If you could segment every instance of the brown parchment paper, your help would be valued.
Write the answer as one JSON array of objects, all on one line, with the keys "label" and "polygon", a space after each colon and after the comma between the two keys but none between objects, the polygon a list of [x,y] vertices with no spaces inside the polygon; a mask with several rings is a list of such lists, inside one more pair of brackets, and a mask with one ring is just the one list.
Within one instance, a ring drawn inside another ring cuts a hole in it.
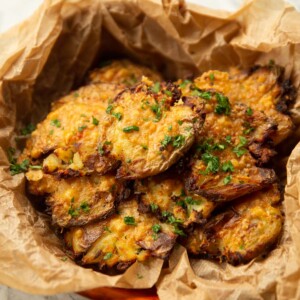
[{"label": "brown parchment paper", "polygon": [[[48,0],[29,19],[0,36],[0,252],[0,283],[34,294],[50,294],[73,291],[79,291],[102,286],[133,288],[147,288],[156,284],[160,299],[300,299],[300,197],[298,189],[300,182],[300,144],[296,146],[289,158],[287,166],[287,183],[284,198],[286,219],[283,236],[277,248],[264,260],[255,260],[244,266],[235,267],[202,260],[189,260],[183,247],[177,246],[171,255],[169,268],[162,270],[162,261],[153,258],[144,264],[136,263],[122,275],[108,276],[76,265],[69,259],[65,261],[61,243],[49,228],[49,220],[42,214],[36,211],[26,196],[24,174],[10,176],[6,151],[9,146],[20,146],[15,141],[16,131],[27,122],[39,122],[48,111],[50,102],[80,85],[87,71],[96,65],[102,58],[126,56],[143,63],[156,66],[169,79],[196,74],[209,69],[225,70],[231,66],[249,67],[256,63],[268,63],[271,58],[286,68],[286,77],[291,78],[298,90],[300,82],[300,13],[280,0],[265,0],[247,1],[242,9],[232,14],[220,11],[215,11],[193,5],[186,5],[180,1],[135,0],[74,0],[70,1]],[[296,125],[294,134],[286,141],[286,145],[294,145],[299,139],[300,107],[300,96],[291,112]],[[289,154],[285,148],[284,155]]]}]

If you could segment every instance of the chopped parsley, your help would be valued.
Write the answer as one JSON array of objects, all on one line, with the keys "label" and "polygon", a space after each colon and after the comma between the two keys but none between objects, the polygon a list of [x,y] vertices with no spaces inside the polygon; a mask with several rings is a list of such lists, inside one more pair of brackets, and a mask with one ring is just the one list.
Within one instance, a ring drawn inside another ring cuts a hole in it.
[{"label": "chopped parsley", "polygon": [[148,150],[148,146],[144,145],[141,145],[141,146],[144,150]]},{"label": "chopped parsley", "polygon": [[152,226],[152,230],[154,233],[158,233],[161,229],[161,225],[157,224],[155,224]]},{"label": "chopped parsley", "polygon": [[56,127],[59,128],[61,127],[61,122],[57,119],[55,119],[50,122],[51,125]]},{"label": "chopped parsley", "polygon": [[150,207],[152,212],[154,212],[158,209],[158,205],[154,203],[150,203]]},{"label": "chopped parsley", "polygon": [[113,107],[111,104],[109,105],[108,106],[106,110],[106,113],[109,114],[111,114]]},{"label": "chopped parsley", "polygon": [[215,77],[214,78],[214,73],[210,73],[209,77],[211,81],[214,81]]},{"label": "chopped parsley", "polygon": [[73,96],[76,98],[80,95],[79,94],[78,92],[74,92]]},{"label": "chopped parsley", "polygon": [[164,92],[167,96],[172,97],[173,95],[171,91],[167,90],[164,91]]},{"label": "chopped parsley", "polygon": [[154,121],[158,122],[160,120],[162,116],[162,112],[161,107],[157,104],[153,105],[150,106],[150,107],[153,113],[155,113],[156,117],[156,119]]},{"label": "chopped parsley", "polygon": [[132,132],[133,131],[139,131],[139,127],[134,125],[130,126],[123,128],[123,132],[128,133]]},{"label": "chopped parsley", "polygon": [[215,173],[219,171],[220,163],[219,157],[218,157],[206,152],[207,153],[202,154],[201,158],[206,165],[207,166],[205,172],[208,173]]},{"label": "chopped parsley", "polygon": [[188,85],[192,83],[190,80],[184,80],[179,86],[180,88],[184,88]]},{"label": "chopped parsley", "polygon": [[113,115],[117,120],[121,120],[122,116],[122,114],[118,112],[114,113],[112,113],[112,117]]},{"label": "chopped parsley", "polygon": [[105,254],[103,258],[105,260],[111,259],[110,258],[114,255],[110,252],[109,252]]},{"label": "chopped parsley", "polygon": [[136,225],[135,220],[135,218],[130,216],[126,216],[125,218],[124,216],[124,223],[128,225],[132,225],[135,226]]},{"label": "chopped parsley", "polygon": [[253,115],[253,111],[249,106],[246,111],[246,114],[249,116]]},{"label": "chopped parsley", "polygon": [[230,144],[231,142],[231,136],[229,135],[225,137],[226,142]]},{"label": "chopped parsley", "polygon": [[74,209],[73,206],[71,206],[68,211],[68,213],[73,219],[73,217],[77,217],[79,214],[79,210],[78,209]]},{"label": "chopped parsley", "polygon": [[167,135],[166,134],[164,138],[162,142],[161,140],[161,144],[164,148],[165,147],[170,143],[171,143],[172,139],[172,137]]},{"label": "chopped parsley", "polygon": [[247,146],[248,141],[245,137],[241,136],[239,136],[240,143],[235,147],[234,146],[233,152],[239,157],[240,157],[246,153],[247,151],[244,147],[246,144]]},{"label": "chopped parsley", "polygon": [[98,145],[98,149],[97,149],[99,154],[100,154],[101,157],[105,152],[103,147],[100,143],[100,145]]},{"label": "chopped parsley", "polygon": [[236,157],[240,157],[244,155],[247,151],[247,150],[243,148],[235,147],[233,150],[233,152],[238,156]]},{"label": "chopped parsley", "polygon": [[16,159],[13,158],[11,161],[10,167],[10,171],[11,175],[15,175],[20,173],[25,172],[28,170],[29,164],[29,159],[25,159],[19,164],[16,163]]},{"label": "chopped parsley", "polygon": [[180,126],[184,123],[183,122],[182,120],[178,120],[177,122]]},{"label": "chopped parsley", "polygon": [[221,169],[222,167],[222,171],[227,172],[232,172],[234,171],[234,167],[231,161],[227,161],[223,163]]},{"label": "chopped parsley", "polygon": [[78,127],[78,131],[81,132],[86,128],[88,127],[85,125],[83,125]]},{"label": "chopped parsley", "polygon": [[171,131],[172,130],[172,126],[171,124],[168,128],[168,131]]},{"label": "chopped parsley", "polygon": [[80,208],[85,212],[89,212],[90,211],[90,207],[88,203],[85,201],[81,203]]},{"label": "chopped parsley", "polygon": [[176,226],[174,226],[174,233],[180,236],[186,236],[186,235],[183,230],[179,228]]},{"label": "chopped parsley", "polygon": [[92,117],[92,122],[96,127],[99,123],[99,120],[97,119],[93,116]]},{"label": "chopped parsley", "polygon": [[54,131],[53,129],[48,132],[50,133],[48,134],[53,135]]},{"label": "chopped parsley", "polygon": [[112,232],[107,225],[106,227],[105,225],[104,230],[110,233]]},{"label": "chopped parsley", "polygon": [[131,163],[133,161],[131,159],[127,159],[126,162],[127,163]]},{"label": "chopped parsley", "polygon": [[32,169],[41,169],[44,168],[40,165],[30,165],[29,168]]},{"label": "chopped parsley", "polygon": [[22,136],[30,134],[36,129],[36,126],[31,123],[29,124],[20,130],[21,135],[24,135]]},{"label": "chopped parsley", "polygon": [[194,96],[202,98],[206,100],[210,100],[212,96],[211,92],[207,91],[203,91],[196,89],[194,90],[193,90],[191,94],[193,95],[191,96]]},{"label": "chopped parsley", "polygon": [[227,176],[223,179],[224,186],[225,185],[226,185],[230,183],[232,179],[232,177],[233,176],[229,175]]},{"label": "chopped parsley", "polygon": [[174,143],[172,143],[175,148],[179,148],[180,147],[184,144],[185,140],[185,137],[181,135],[178,135],[174,137],[173,142]]},{"label": "chopped parsley", "polygon": [[216,98],[218,103],[215,109],[215,112],[218,114],[222,114],[229,115],[231,110],[231,109],[228,97],[225,96],[219,93],[216,93]]},{"label": "chopped parsley", "polygon": [[188,205],[199,205],[200,203],[199,201],[195,200],[190,196],[188,196],[184,198],[184,202]]},{"label": "chopped parsley", "polygon": [[151,92],[158,93],[159,92],[161,87],[159,82],[156,82],[151,89],[153,91]]}]

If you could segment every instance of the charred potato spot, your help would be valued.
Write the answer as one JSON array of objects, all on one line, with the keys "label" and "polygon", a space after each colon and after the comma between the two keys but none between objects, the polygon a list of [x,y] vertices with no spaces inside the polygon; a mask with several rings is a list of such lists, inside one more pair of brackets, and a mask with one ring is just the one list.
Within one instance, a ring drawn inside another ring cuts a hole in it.
[{"label": "charred potato spot", "polygon": [[196,229],[185,241],[185,245],[190,253],[198,255],[202,255],[228,261],[229,263],[234,264],[246,263],[265,251],[276,242],[282,230],[283,218],[280,208],[280,193],[276,184],[266,189],[255,193],[240,200],[230,208],[212,218],[204,227]]},{"label": "charred potato spot", "polygon": [[216,205],[199,195],[187,193],[184,187],[184,183],[178,176],[174,175],[170,172],[147,178],[136,182],[135,191],[139,196],[139,210],[143,212],[150,212],[154,214],[162,220],[173,224],[178,223],[185,228],[194,223],[204,223],[210,215]]},{"label": "charred potato spot", "polygon": [[[85,253],[81,261],[83,265],[98,264],[101,270],[105,267],[115,267],[118,269],[126,267],[136,261],[144,261],[150,256],[156,256],[164,259],[168,256],[176,240],[176,234],[173,233],[173,227],[167,224],[160,223],[155,217],[139,213],[137,201],[133,198],[120,204],[117,214],[104,221],[96,223],[91,226],[100,228],[98,232],[97,240],[91,228],[87,228],[74,230],[66,234],[66,238],[75,253]],[[154,225],[160,230],[152,230]],[[81,230],[80,234],[76,235],[77,230]]]},{"label": "charred potato spot", "polygon": [[157,72],[151,69],[144,66],[133,63],[127,60],[118,60],[109,62],[107,66],[94,70],[89,74],[89,81],[93,83],[102,82],[113,83],[118,84],[122,84],[128,87],[134,86],[136,84],[141,81],[142,77],[145,76],[149,78],[154,81],[160,82],[162,79],[161,75]]},{"label": "charred potato spot", "polygon": [[122,162],[121,166],[118,170],[117,177],[121,178],[132,179],[142,178],[154,175],[167,169],[179,159],[192,146],[195,136],[194,128],[200,120],[199,116],[189,107],[183,104],[174,105],[180,97],[180,92],[177,87],[171,84],[158,83],[154,83],[148,79],[144,78],[142,83],[131,89],[128,89],[119,94],[107,109],[107,117],[101,128],[103,139],[109,140],[112,144],[111,155]]}]

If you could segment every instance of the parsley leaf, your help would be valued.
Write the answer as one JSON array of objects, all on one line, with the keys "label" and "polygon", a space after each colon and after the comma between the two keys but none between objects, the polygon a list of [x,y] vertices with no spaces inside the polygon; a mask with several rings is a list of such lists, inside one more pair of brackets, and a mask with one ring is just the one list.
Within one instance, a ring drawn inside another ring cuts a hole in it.
[{"label": "parsley leaf", "polygon": [[175,148],[179,148],[180,147],[184,144],[185,140],[185,137],[181,135],[178,135],[174,137],[173,143],[172,143]]},{"label": "parsley leaf", "polygon": [[156,82],[151,89],[153,91],[151,92],[158,93],[160,90],[160,83],[158,82]]},{"label": "parsley leaf", "polygon": [[166,147],[170,142],[171,144],[172,138],[172,137],[167,135],[166,134],[163,141],[161,141],[161,145],[164,147]]},{"label": "parsley leaf", "polygon": [[51,125],[56,127],[59,128],[61,127],[61,122],[57,119],[55,119],[50,122]]},{"label": "parsley leaf", "polygon": [[214,78],[214,73],[210,73],[209,77],[211,81],[214,81],[215,77]]},{"label": "parsley leaf", "polygon": [[139,131],[139,127],[134,125],[132,126],[130,126],[123,128],[123,132],[128,133],[134,131]]},{"label": "parsley leaf", "polygon": [[92,117],[92,122],[96,127],[99,123],[99,120],[97,119],[93,116]]},{"label": "parsley leaf", "polygon": [[90,207],[88,203],[85,201],[81,203],[80,208],[85,212],[89,212],[90,211]]},{"label": "parsley leaf", "polygon": [[216,98],[218,103],[215,109],[215,112],[218,114],[222,114],[229,115],[231,110],[230,103],[229,104],[229,99],[225,96],[219,93],[216,93]]},{"label": "parsley leaf", "polygon": [[158,209],[158,205],[154,203],[150,203],[150,207],[152,212],[154,212]]},{"label": "parsley leaf", "polygon": [[105,254],[103,258],[105,260],[111,259],[110,258],[114,255],[110,252],[109,252]]},{"label": "parsley leaf", "polygon": [[106,110],[106,113],[109,114],[111,114],[113,107],[111,104],[109,105],[108,106]]},{"label": "parsley leaf", "polygon": [[86,128],[88,127],[85,125],[83,125],[78,127],[78,131],[81,132]]},{"label": "parsley leaf", "polygon": [[230,183],[232,179],[232,177],[233,176],[229,175],[225,177],[223,181],[224,185],[226,185]]},{"label": "parsley leaf", "polygon": [[193,83],[189,80],[185,80],[178,86],[181,88],[185,88],[187,85]]},{"label": "parsley leaf", "polygon": [[232,172],[234,171],[234,167],[231,161],[228,161],[223,163],[221,169],[222,167],[222,171],[227,172]]},{"label": "parsley leaf", "polygon": [[136,226],[135,219],[135,218],[130,216],[126,216],[125,218],[124,216],[124,223],[128,225],[131,225]]},{"label": "parsley leaf", "polygon": [[154,233],[158,233],[161,229],[161,225],[157,224],[155,224],[152,226],[152,230]]},{"label": "parsley leaf", "polygon": [[246,110],[246,114],[249,116],[253,115],[253,111],[249,106]]},{"label": "parsley leaf", "polygon": [[24,160],[19,164],[15,163],[11,163],[10,167],[10,171],[11,175],[15,175],[20,173],[25,172],[28,170],[29,165],[29,161],[30,160],[26,159]]},{"label": "parsley leaf", "polygon": [[206,171],[206,172],[215,173],[219,171],[220,163],[219,157],[217,157],[209,153],[204,153],[201,157],[201,158],[207,166]]},{"label": "parsley leaf", "polygon": [[21,135],[27,135],[32,133],[36,128],[36,126],[31,123],[29,124],[20,130]]}]

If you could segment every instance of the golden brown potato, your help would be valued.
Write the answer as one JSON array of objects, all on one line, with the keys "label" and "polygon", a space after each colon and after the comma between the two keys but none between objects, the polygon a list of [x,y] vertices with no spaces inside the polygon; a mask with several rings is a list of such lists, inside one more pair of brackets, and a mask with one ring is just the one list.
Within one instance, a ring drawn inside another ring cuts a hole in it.
[{"label": "golden brown potato", "polygon": [[129,196],[129,191],[126,187],[126,183],[115,179],[114,175],[107,174],[102,176],[95,174],[88,176],[63,179],[59,179],[52,175],[45,174],[40,170],[30,170],[25,174],[28,181],[28,189],[31,194],[40,195],[47,195],[46,202],[51,208],[53,223],[63,227],[77,226],[84,225],[97,220],[103,219],[113,213],[117,204],[122,200]]},{"label": "golden brown potato", "polygon": [[124,270],[136,261],[144,261],[150,256],[155,256],[163,259],[167,257],[172,249],[177,237],[173,226],[159,222],[155,217],[139,213],[136,199],[133,198],[121,203],[118,209],[118,213],[103,221],[79,228],[72,228],[65,236],[66,244],[73,250],[76,255],[84,254],[81,260],[82,265],[97,264],[101,270],[106,267],[115,267],[119,270]]},{"label": "golden brown potato", "polygon": [[184,227],[187,227],[194,223],[205,223],[216,205],[216,204],[196,194],[186,192],[184,185],[184,181],[172,170],[152,177],[149,177],[142,180],[138,180],[135,185],[135,192],[139,197],[139,210],[142,212],[152,212],[161,219],[169,223],[177,223]]},{"label": "golden brown potato", "polygon": [[133,179],[142,178],[160,173],[167,169],[186,153],[193,143],[195,138],[195,133],[201,125],[201,119],[198,113],[194,112],[192,108],[186,105],[177,103],[180,99],[180,90],[174,85],[170,83],[154,83],[145,78],[142,82],[133,88],[125,90],[117,96],[111,104],[106,108],[108,113],[106,118],[102,120],[100,129],[101,133],[100,140],[106,140],[111,142],[111,149],[110,154],[122,163],[117,173],[117,178]]},{"label": "golden brown potato", "polygon": [[277,185],[275,184],[259,192],[254,193],[236,201],[231,207],[225,208],[223,212],[215,216],[204,226],[196,228],[184,242],[184,244],[187,248],[189,253],[227,261],[234,265],[248,262],[257,256],[265,253],[277,240],[282,230],[283,218],[280,208],[280,192]]},{"label": "golden brown potato", "polygon": [[91,71],[89,75],[89,81],[93,83],[103,82],[119,84],[122,84],[129,87],[133,86],[139,82],[140,82],[143,76],[148,77],[151,81],[159,82],[163,80],[159,73],[149,68],[132,62],[128,60],[124,59],[125,60],[117,60],[111,61],[105,66],[101,68],[97,69]]},{"label": "golden brown potato", "polygon": [[268,67],[255,67],[248,72],[232,69],[231,72],[222,72],[214,70],[203,73],[203,75],[195,79],[194,86],[201,90],[210,90],[220,92],[226,95],[229,99],[231,104],[240,103],[244,103],[252,109],[256,111],[263,111],[266,115],[274,120],[278,124],[278,129],[273,138],[274,143],[277,144],[283,140],[292,132],[293,126],[291,118],[287,115],[283,113],[287,110],[287,105],[295,99],[295,90],[288,81],[282,82],[282,75],[283,70],[276,66],[272,65]]},{"label": "golden brown potato", "polygon": [[[191,155],[190,163],[187,167],[186,178],[186,188],[191,192],[196,193],[214,201],[228,201],[260,189],[276,180],[275,171],[256,167],[257,162],[266,163],[274,153],[267,143],[276,131],[276,125],[261,112],[257,112],[242,104],[231,105],[227,97],[222,94],[208,91],[202,91],[194,90],[189,93],[193,96],[188,96],[187,102],[195,101],[197,93],[206,101],[203,111],[207,114],[204,125],[198,136],[197,144]],[[255,154],[251,155],[248,149],[252,149]],[[256,160],[253,156],[257,156]]]},{"label": "golden brown potato", "polygon": [[67,96],[54,103],[52,110],[44,121],[37,125],[37,129],[32,134],[23,153],[19,159],[21,161],[25,158],[32,160],[40,159],[45,157],[42,163],[44,172],[49,173],[59,173],[63,177],[82,175],[96,171],[103,174],[110,170],[114,169],[118,163],[106,153],[110,146],[110,142],[103,140],[99,140],[99,128],[101,125],[101,120],[105,114],[108,103],[116,94],[122,90],[120,86],[109,84],[97,84],[83,87]]}]

